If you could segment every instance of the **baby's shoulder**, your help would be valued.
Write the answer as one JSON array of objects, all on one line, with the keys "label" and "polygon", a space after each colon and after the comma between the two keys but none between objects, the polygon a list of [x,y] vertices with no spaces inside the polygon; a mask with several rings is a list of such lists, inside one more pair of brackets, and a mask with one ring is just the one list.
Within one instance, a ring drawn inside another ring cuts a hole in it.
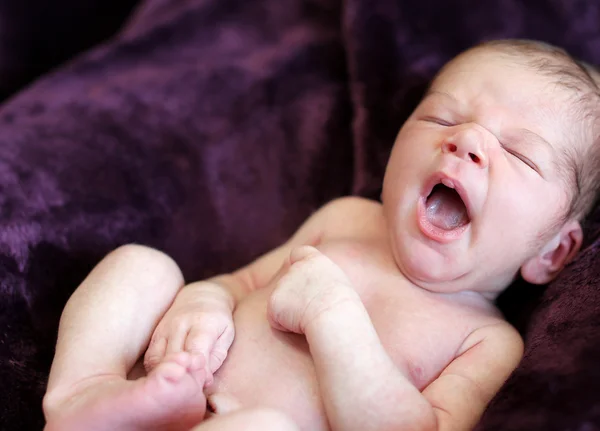
[{"label": "baby's shoulder", "polygon": [[507,359],[514,358],[518,360],[522,356],[524,345],[522,337],[516,329],[507,321],[499,317],[486,321],[482,321],[482,325],[475,328],[464,341],[458,353],[461,354],[481,344],[485,344],[487,349],[497,353],[499,357],[503,357]]},{"label": "baby's shoulder", "polygon": [[345,196],[333,200],[324,205],[319,211],[331,215],[336,215],[345,214],[346,216],[351,215],[374,215],[382,212],[382,206],[380,202],[357,196]]},{"label": "baby's shoulder", "polygon": [[383,216],[383,212],[381,203],[361,197],[350,196],[336,199],[330,202],[321,208],[316,215],[315,220],[321,225],[324,235],[329,237],[348,236],[353,236],[357,233],[361,233],[361,235],[371,235],[380,232],[385,223]]},{"label": "baby's shoulder", "polygon": [[329,202],[313,213],[302,225],[287,244],[291,246],[306,245],[316,246],[327,241],[343,239],[350,239],[371,238],[377,235],[381,236],[384,224],[382,206],[378,202],[359,197],[349,196],[335,199]]}]

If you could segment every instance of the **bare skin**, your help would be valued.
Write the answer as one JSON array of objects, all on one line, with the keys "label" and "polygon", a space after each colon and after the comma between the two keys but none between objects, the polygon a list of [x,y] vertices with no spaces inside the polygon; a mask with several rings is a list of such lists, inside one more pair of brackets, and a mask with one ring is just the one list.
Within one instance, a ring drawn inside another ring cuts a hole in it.
[{"label": "bare skin", "polygon": [[295,431],[298,429],[292,421],[280,412],[263,408],[239,410],[229,415],[208,420],[197,426],[205,417],[206,399],[202,393],[206,375],[202,357],[181,352],[167,357],[145,377],[134,380],[124,380],[119,376],[98,376],[82,382],[75,390],[71,399],[65,399],[59,415],[48,423],[45,430],[50,431],[81,430],[128,430],[182,430],[189,431],[266,430]]},{"label": "bare skin", "polygon": [[[517,333],[504,321],[490,302],[480,295],[434,293],[415,288],[399,275],[387,249],[380,205],[366,200],[350,199],[332,203],[324,212],[316,214],[290,243],[235,275],[237,279],[263,281],[259,274],[273,274],[275,278],[254,289],[238,303],[233,317],[237,334],[226,361],[215,374],[215,380],[206,393],[216,412],[225,414],[238,408],[265,406],[285,412],[304,430],[403,429],[419,423],[418,429],[433,429],[436,418],[452,401],[452,417],[442,419],[448,425],[462,430],[472,427],[490,399],[520,359],[522,343]],[[313,253],[294,248],[295,242],[310,243],[310,238],[321,238]],[[326,313],[307,309],[300,298],[313,307],[321,301]],[[308,291],[327,291],[327,296],[316,301]],[[468,384],[457,384],[451,373]],[[304,255],[288,258],[290,252]],[[308,316],[312,313],[319,315],[312,321]],[[449,399],[445,394],[451,392],[457,396]],[[501,351],[502,362],[494,360]],[[345,218],[349,212],[353,214],[352,221]],[[248,357],[256,358],[253,362],[244,361]]]},{"label": "bare skin", "polygon": [[[519,273],[531,283],[545,283],[553,279],[580,248],[582,237],[578,220],[562,218],[574,192],[568,188],[559,159],[571,142],[565,136],[586,136],[585,130],[572,133],[568,90],[557,87],[534,70],[492,50],[477,48],[455,59],[432,84],[431,90],[401,129],[391,155],[383,184],[382,204],[356,198],[338,199],[312,215],[289,241],[236,272],[184,286],[177,266],[165,255],[143,247],[126,246],[105,258],[70,299],[61,319],[57,348],[44,405],[49,429],[137,430],[146,427],[146,418],[155,418],[152,429],[184,429],[204,417],[205,393],[212,413],[194,429],[199,431],[222,424],[224,429],[246,429],[262,427],[270,417],[280,429],[326,430],[471,430],[487,405],[520,360],[523,344],[518,334],[500,315],[492,303]],[[148,376],[128,383],[126,377],[143,353]],[[162,399],[171,390],[189,395],[175,396],[155,407],[148,400]],[[112,402],[113,391],[120,391],[121,406]],[[169,377],[177,362],[180,380]],[[99,412],[112,411],[110,419],[102,420]],[[171,423],[175,409],[183,422]]]},{"label": "bare skin", "polygon": [[[496,365],[477,355],[466,355],[465,369],[477,369],[472,363],[486,363],[486,373],[493,369],[493,377],[482,384],[499,386],[520,358],[521,339],[498,315],[494,307],[482,297],[462,299],[460,295],[439,295],[417,290],[400,278],[386,251],[380,204],[360,199],[348,199],[334,202],[313,216],[290,242],[233,275],[186,286],[177,297],[187,306],[191,302],[185,295],[198,295],[197,289],[211,289],[215,282],[229,287],[233,297],[240,297],[233,317],[237,334],[227,360],[218,370],[206,392],[216,413],[196,429],[226,418],[238,411],[259,412],[265,408],[282,412],[300,429],[370,429],[384,429],[375,419],[408,417],[396,408],[392,410],[382,400],[395,398],[384,397],[377,402],[381,412],[371,408],[372,415],[351,416],[345,409],[339,416],[336,404],[361,404],[369,402],[356,395],[372,396],[360,389],[367,385],[375,387],[383,381],[394,384],[389,389],[405,400],[406,411],[414,411],[418,405],[430,410],[429,419],[434,420],[435,411],[422,394],[430,394],[434,403],[442,390],[431,382],[458,353],[474,344],[494,348],[478,350],[486,357],[500,349],[505,361]],[[311,325],[312,331],[305,332],[288,324],[290,310],[275,304],[278,297],[285,302],[286,291],[316,287],[331,286],[331,301],[337,302],[352,292],[360,299],[341,312],[335,307],[328,307],[332,320]],[[51,392],[47,398],[47,414],[49,427],[54,423],[63,430],[84,429],[93,416],[94,403],[103,406],[100,411],[110,411],[112,393],[92,386],[93,403],[78,403],[80,414],[52,403]],[[479,382],[459,388],[449,379],[437,380],[450,382],[448,390],[462,390],[460,409],[481,411],[490,399],[480,397]],[[162,343],[158,327],[146,355],[152,374],[174,353]],[[140,405],[135,387],[128,382],[119,389],[128,393],[119,399],[120,405],[136,406],[137,414],[157,415],[156,406]],[[306,256],[290,261],[290,254],[299,244],[317,244],[320,250],[332,259],[322,260],[318,258],[306,268]],[[334,355],[336,368],[344,369],[344,358],[363,363],[354,374],[358,379],[348,379],[347,372],[333,378],[325,366]],[[186,412],[200,421],[204,413],[205,398],[199,394],[196,403],[180,404],[176,410]],[[116,250],[114,257],[123,260],[129,254],[142,254],[147,250],[137,247]],[[157,253],[145,264],[144,269],[162,267],[165,256]],[[136,429],[122,414],[120,428],[113,424],[103,429]],[[439,333],[439,339],[426,338],[429,348],[423,345],[423,334]],[[340,223],[349,211],[355,215],[353,223]],[[373,351],[379,351],[381,365],[373,366]],[[178,340],[170,349],[181,348],[185,341],[177,336],[170,339]],[[453,313],[462,323],[457,326],[449,326]],[[411,324],[412,330],[399,332],[392,329]],[[250,279],[264,284],[264,288],[245,284]],[[87,397],[77,386],[72,397]],[[212,380],[204,370],[196,380]],[[430,317],[414,311],[430,309]],[[493,331],[475,331],[480,327],[491,327]],[[310,284],[303,278],[306,273],[312,274]],[[291,332],[304,333],[307,341]],[[161,358],[152,369],[152,358]],[[474,416],[465,416],[470,427]],[[331,406],[321,400],[337,400]],[[178,310],[176,301],[168,311]],[[131,270],[137,257],[126,266]],[[491,388],[486,395],[490,398],[495,391]],[[389,426],[396,427],[395,421],[387,421]],[[355,350],[360,343],[366,343],[362,349]],[[438,312],[446,319],[434,318]],[[467,342],[464,335],[474,333]],[[70,399],[63,395],[63,405]],[[398,351],[393,345],[405,346]],[[335,326],[352,330],[341,331]]]},{"label": "bare skin", "polygon": [[[135,366],[138,358],[145,350],[156,322],[170,305],[183,283],[180,271],[171,259],[162,253],[145,247],[131,245],[117,249],[100,262],[70,299],[62,315],[56,352],[43,406],[47,422],[45,431],[89,431],[190,430],[205,419],[207,401],[202,388],[213,378],[207,371],[205,357],[182,351],[167,353],[146,377],[143,369]],[[231,417],[218,417],[204,421],[198,430],[250,430],[297,430],[296,426],[280,412],[262,408],[241,410]],[[109,306],[97,307],[114,294],[122,299]],[[121,320],[124,314],[142,317],[129,325]]]},{"label": "bare skin", "polygon": [[160,429],[179,430],[188,430],[198,423],[204,418],[206,402],[203,392],[203,387],[206,375],[203,361],[200,356],[192,357],[189,353],[181,352],[166,357],[149,375],[133,381],[124,379],[119,375],[100,375],[91,377],[78,383],[69,398],[68,394],[62,402],[64,406],[57,406],[59,411],[48,423],[45,429],[48,431],[79,430],[141,430],[156,429],[160,424]]}]

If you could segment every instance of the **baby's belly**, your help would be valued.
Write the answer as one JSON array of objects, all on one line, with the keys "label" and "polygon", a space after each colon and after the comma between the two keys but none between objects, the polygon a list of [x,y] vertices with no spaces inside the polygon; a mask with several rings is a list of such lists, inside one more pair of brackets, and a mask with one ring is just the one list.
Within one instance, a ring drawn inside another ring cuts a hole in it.
[{"label": "baby's belly", "polygon": [[328,429],[324,408],[321,401],[313,363],[304,337],[296,334],[285,333],[272,329],[266,318],[267,301],[273,289],[267,288],[255,292],[239,303],[234,314],[234,322],[236,329],[236,335],[225,362],[215,375],[215,383],[211,391],[217,413],[222,405],[225,411],[228,405],[237,405],[237,407],[269,407],[277,409],[287,414],[303,429],[316,431]]}]

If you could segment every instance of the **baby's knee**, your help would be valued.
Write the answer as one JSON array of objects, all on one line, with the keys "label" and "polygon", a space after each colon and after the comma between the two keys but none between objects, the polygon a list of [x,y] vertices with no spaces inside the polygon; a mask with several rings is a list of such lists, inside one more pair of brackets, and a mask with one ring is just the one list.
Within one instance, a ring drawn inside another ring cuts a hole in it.
[{"label": "baby's knee", "polygon": [[108,254],[104,260],[126,266],[130,270],[146,274],[153,277],[161,276],[160,278],[179,283],[183,281],[183,276],[179,267],[173,259],[165,253],[153,248],[136,244],[128,244],[119,247]]}]

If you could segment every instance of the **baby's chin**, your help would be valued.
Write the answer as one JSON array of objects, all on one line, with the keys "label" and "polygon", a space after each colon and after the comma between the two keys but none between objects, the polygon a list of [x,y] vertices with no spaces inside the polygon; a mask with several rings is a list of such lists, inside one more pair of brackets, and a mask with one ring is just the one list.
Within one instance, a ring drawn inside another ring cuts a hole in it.
[{"label": "baby's chin", "polygon": [[513,272],[490,277],[488,270],[484,275],[479,271],[480,265],[470,265],[466,262],[453,265],[437,262],[428,264],[426,259],[419,258],[414,256],[408,260],[396,260],[399,269],[405,278],[415,286],[434,293],[476,292],[491,300],[495,299],[516,277]]},{"label": "baby's chin", "polygon": [[430,291],[439,292],[455,292],[465,290],[469,290],[472,286],[473,274],[468,262],[462,262],[457,259],[450,259],[431,249],[423,248],[416,246],[412,251],[408,250],[404,253],[400,251],[395,251],[395,259],[398,267],[406,279],[415,285]]},{"label": "baby's chin", "polygon": [[453,293],[462,291],[473,290],[471,284],[466,279],[467,274],[463,274],[457,275],[449,271],[445,273],[437,274],[433,275],[429,273],[424,273],[412,270],[402,270],[404,276],[414,285],[427,291],[439,293]]}]

